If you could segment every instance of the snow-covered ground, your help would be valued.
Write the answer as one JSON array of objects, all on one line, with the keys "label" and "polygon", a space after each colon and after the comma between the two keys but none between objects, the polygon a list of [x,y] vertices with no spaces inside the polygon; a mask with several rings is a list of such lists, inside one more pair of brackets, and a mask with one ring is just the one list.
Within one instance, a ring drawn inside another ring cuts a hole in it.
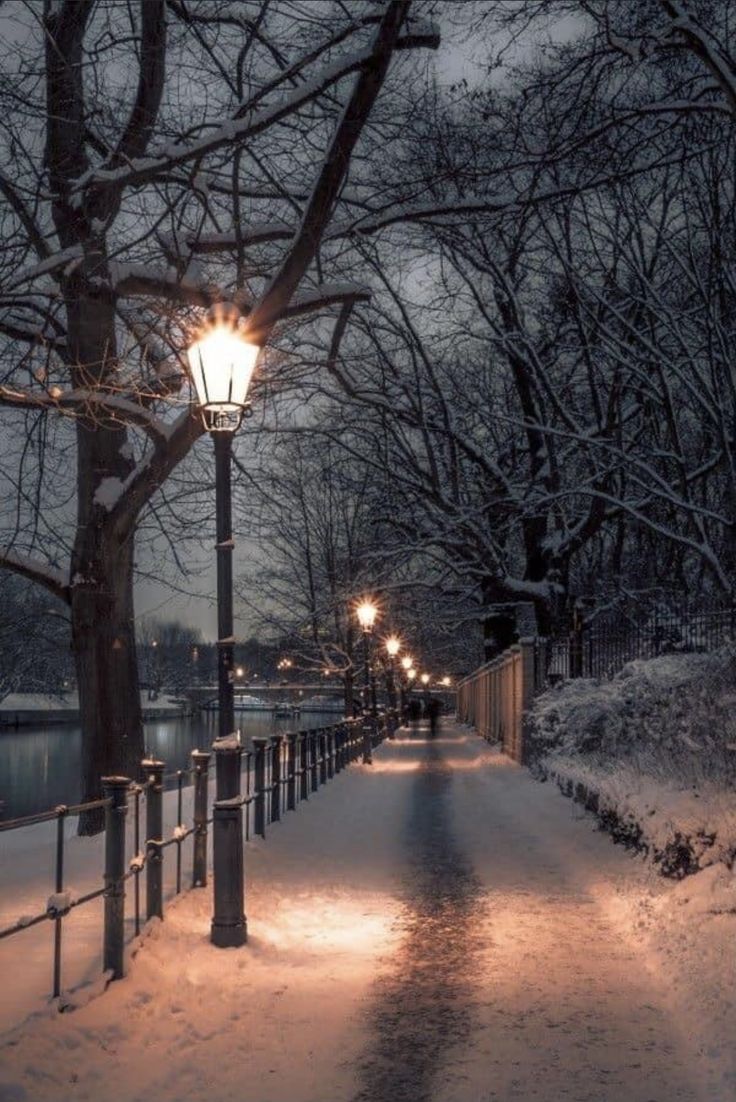
[{"label": "snow-covered ground", "polygon": [[[47,1009],[6,1034],[0,1056],[0,1098],[5,1102],[74,1100],[228,1102],[483,1102],[511,1100],[613,1102],[735,1102],[736,915],[721,906],[733,873],[716,865],[678,884],[658,877],[650,864],[612,844],[580,808],[499,754],[469,731],[449,727],[438,740],[401,738],[380,747],[372,767],[354,766],[247,849],[249,943],[240,950],[217,950],[209,944],[210,891],[192,891],[168,907],[165,923],[152,926],[131,962],[128,977],[85,1006],[65,1015]],[[12,1000],[24,987],[25,968],[11,969],[3,959],[3,987]],[[29,835],[25,862],[12,861],[10,872],[30,867],[38,857],[38,841]],[[33,895],[33,873],[27,870],[21,892]],[[98,841],[80,840],[80,848],[91,854]]]}]

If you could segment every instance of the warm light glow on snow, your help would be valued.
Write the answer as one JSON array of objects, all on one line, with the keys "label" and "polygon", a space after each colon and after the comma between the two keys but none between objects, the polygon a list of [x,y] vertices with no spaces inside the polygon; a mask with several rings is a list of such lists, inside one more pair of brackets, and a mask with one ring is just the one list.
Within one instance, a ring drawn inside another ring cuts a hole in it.
[{"label": "warm light glow on snow", "polygon": [[314,892],[301,895],[292,900],[282,900],[276,914],[253,919],[249,924],[249,937],[257,943],[262,940],[282,953],[291,951],[300,955],[307,951],[310,955],[323,953],[332,958],[335,953],[345,952],[346,958],[341,964],[341,976],[347,972],[375,972],[375,945],[385,948],[400,937],[392,928],[401,910],[398,900],[382,893],[350,893]]}]

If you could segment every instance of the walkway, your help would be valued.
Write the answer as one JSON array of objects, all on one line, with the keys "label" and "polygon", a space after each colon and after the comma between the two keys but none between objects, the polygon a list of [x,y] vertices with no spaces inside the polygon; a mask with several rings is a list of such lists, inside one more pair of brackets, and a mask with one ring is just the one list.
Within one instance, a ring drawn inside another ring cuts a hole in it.
[{"label": "walkway", "polygon": [[649,959],[615,915],[616,892],[640,872],[640,865],[600,834],[548,785],[540,785],[469,732],[449,727],[436,739],[404,736],[379,748],[373,767],[353,767],[247,851],[249,944],[241,950],[218,951],[208,944],[209,892],[193,892],[178,902],[146,941],[126,979],[84,1009],[25,1025],[0,1054],[0,1100],[59,1100],[231,1102],[492,1102],[732,1102],[699,1090],[689,1043],[666,1012],[666,997],[648,970]]}]

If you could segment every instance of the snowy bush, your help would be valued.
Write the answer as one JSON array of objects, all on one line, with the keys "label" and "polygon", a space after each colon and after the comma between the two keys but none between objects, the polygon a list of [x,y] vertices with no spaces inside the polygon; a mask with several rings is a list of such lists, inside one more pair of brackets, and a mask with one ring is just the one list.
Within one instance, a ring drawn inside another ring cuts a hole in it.
[{"label": "snowy bush", "polygon": [[614,839],[648,854],[666,875],[681,877],[713,863],[733,864],[736,853],[736,810],[732,790],[736,781],[736,647],[732,644],[712,654],[682,654],[630,662],[611,682],[581,679],[564,683],[538,697],[529,716],[528,736],[531,760],[540,775],[556,781],[562,791],[587,808]]},{"label": "snowy bush", "polygon": [[529,739],[532,757],[537,760],[550,754],[584,755],[600,762],[623,759],[646,773],[676,778],[693,785],[705,778],[719,779],[730,784],[736,781],[736,647],[731,644],[711,654],[682,654],[629,662],[611,681],[580,679],[566,682],[539,696],[529,716]]}]

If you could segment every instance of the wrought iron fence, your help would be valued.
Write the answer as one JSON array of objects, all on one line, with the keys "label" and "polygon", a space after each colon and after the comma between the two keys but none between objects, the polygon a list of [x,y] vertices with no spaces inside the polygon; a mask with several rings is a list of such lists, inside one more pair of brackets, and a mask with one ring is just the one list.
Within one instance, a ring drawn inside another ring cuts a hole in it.
[{"label": "wrought iron fence", "polygon": [[547,678],[552,682],[573,677],[609,678],[620,670],[626,663],[635,659],[648,659],[667,654],[693,652],[708,652],[736,639],[736,604],[701,606],[679,610],[658,609],[639,619],[611,615],[586,622],[581,618],[565,634],[545,641]]},{"label": "wrought iron fence", "polygon": [[[102,973],[110,980],[124,975],[124,947],[140,934],[143,919],[164,918],[164,861],[167,850],[175,850],[171,896],[180,894],[183,884],[183,846],[192,837],[191,887],[206,886],[208,835],[213,820],[209,770],[210,753],[194,750],[190,769],[167,773],[163,762],[147,758],[142,764],[143,783],[132,783],[126,778],[104,778],[102,799],[0,822],[0,834],[43,823],[55,823],[52,890],[45,905],[32,914],[22,916],[0,930],[0,941],[20,934],[47,921],[52,923],[52,997],[59,999],[63,991],[64,922],[72,912],[100,897],[104,902]],[[360,720],[345,720],[335,725],[252,740],[252,748],[242,754],[244,830],[246,840],[256,834],[265,838],[267,827],[281,819],[284,811],[292,811],[366,751],[366,729]],[[70,887],[66,874],[67,823],[75,817],[101,807],[105,812],[103,883],[78,894]],[[164,838],[164,790],[176,789],[175,824],[169,836]],[[371,728],[370,741],[374,747],[387,731],[380,724]],[[141,878],[145,872],[145,908],[142,901]],[[132,880],[132,896],[125,888]]]}]

